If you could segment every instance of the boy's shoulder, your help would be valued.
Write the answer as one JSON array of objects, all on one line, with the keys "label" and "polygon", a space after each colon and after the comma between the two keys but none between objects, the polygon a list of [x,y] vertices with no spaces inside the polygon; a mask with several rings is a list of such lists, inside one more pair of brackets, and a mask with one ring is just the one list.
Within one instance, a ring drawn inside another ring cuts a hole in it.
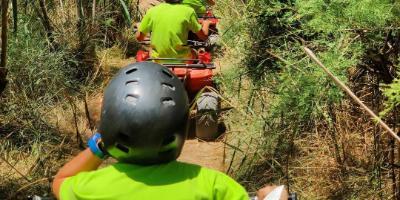
[{"label": "boy's shoulder", "polygon": [[[222,172],[212,169],[193,164],[183,162],[175,161],[171,162],[157,165],[150,165],[146,166],[136,165],[121,163],[115,163],[111,165],[94,171],[88,172],[82,172],[74,177],[75,180],[79,180],[83,182],[90,180],[90,182],[104,182],[105,180],[110,181],[118,177],[123,177],[127,176],[135,180],[147,180],[151,179],[155,176],[164,179],[181,179],[183,180],[188,178],[200,180],[214,180],[218,179],[221,180],[230,179],[230,177]],[[148,174],[153,174],[153,176],[148,176]]]},{"label": "boy's shoulder", "polygon": [[[160,185],[172,189],[171,191],[178,190],[181,188],[186,188],[194,185],[198,186],[197,191],[202,191],[201,193],[213,194],[217,195],[240,196],[246,197],[247,194],[243,187],[227,175],[221,172],[193,164],[175,161],[171,162],[157,165],[144,166],[120,163],[116,163],[101,169],[94,171],[81,173],[64,181],[61,190],[61,196],[67,196],[73,191],[75,195],[101,195],[104,193],[110,194],[111,193],[118,195],[124,193],[128,190],[137,195],[136,189],[145,187],[146,191],[150,191],[161,192]],[[233,199],[231,198],[216,198],[219,199]],[[235,198],[238,199],[247,199],[245,198]]]}]

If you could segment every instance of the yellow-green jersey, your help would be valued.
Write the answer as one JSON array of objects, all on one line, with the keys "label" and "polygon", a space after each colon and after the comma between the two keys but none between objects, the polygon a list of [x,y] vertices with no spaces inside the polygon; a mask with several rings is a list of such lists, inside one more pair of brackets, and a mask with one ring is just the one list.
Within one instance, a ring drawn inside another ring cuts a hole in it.
[{"label": "yellow-green jersey", "polygon": [[104,200],[130,200],[134,199],[145,200],[161,199],[166,200],[248,200],[249,198],[244,188],[239,184],[228,176],[220,172],[205,168],[195,165],[175,161],[159,165],[142,166],[118,163],[95,171],[87,172],[82,172],[75,176],[66,179],[61,185],[60,196],[61,200],[87,200],[91,199]]},{"label": "yellow-green jersey", "polygon": [[191,58],[191,51],[187,44],[188,35],[189,31],[196,33],[201,30],[201,26],[198,21],[197,16],[193,9],[183,4],[174,4],[162,3],[148,10],[139,27],[139,31],[143,33],[151,33],[151,46],[152,48],[151,57],[158,58]]}]

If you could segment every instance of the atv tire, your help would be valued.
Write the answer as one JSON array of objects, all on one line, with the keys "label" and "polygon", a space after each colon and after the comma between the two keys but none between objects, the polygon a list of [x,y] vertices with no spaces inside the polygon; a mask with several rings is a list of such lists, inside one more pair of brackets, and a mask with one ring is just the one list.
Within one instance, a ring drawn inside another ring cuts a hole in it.
[{"label": "atv tire", "polygon": [[220,134],[218,130],[218,113],[220,105],[219,100],[218,94],[214,92],[203,92],[200,96],[196,101],[197,107],[195,129],[196,127],[196,137],[203,140],[213,140],[217,139]]}]

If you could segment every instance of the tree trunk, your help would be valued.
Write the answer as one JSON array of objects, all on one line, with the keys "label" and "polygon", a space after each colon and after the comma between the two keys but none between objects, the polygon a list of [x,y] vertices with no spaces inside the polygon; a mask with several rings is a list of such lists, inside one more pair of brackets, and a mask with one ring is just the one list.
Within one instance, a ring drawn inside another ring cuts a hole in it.
[{"label": "tree trunk", "polygon": [[13,30],[14,34],[16,34],[18,29],[18,11],[17,0],[12,0],[12,4],[13,18],[14,25]]},{"label": "tree trunk", "polygon": [[4,90],[6,86],[7,82],[6,76],[7,76],[6,62],[7,54],[7,34],[8,8],[8,0],[2,0],[2,5],[1,3],[2,9],[2,21],[1,42],[1,54],[0,73],[0,95]]}]

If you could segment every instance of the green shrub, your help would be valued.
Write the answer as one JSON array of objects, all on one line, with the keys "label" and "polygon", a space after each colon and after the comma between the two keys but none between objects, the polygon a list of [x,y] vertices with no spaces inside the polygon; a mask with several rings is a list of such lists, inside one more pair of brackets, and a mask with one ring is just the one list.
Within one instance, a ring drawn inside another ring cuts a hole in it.
[{"label": "green shrub", "polygon": [[395,79],[393,82],[393,83],[386,85],[386,88],[384,88],[383,92],[387,99],[385,103],[385,108],[381,113],[381,115],[385,115],[392,111],[400,106],[400,79]]},{"label": "green shrub", "polygon": [[[357,85],[352,78],[355,69],[361,71],[360,76],[377,77],[378,82],[391,82],[390,76],[383,78],[385,71],[390,73],[389,67],[398,63],[395,49],[390,51],[386,44],[398,40],[400,19],[399,4],[389,0],[362,0],[358,1],[346,0],[254,0],[245,2],[245,7],[239,6],[239,13],[247,13],[235,20],[241,24],[241,29],[229,28],[233,31],[224,38],[226,44],[238,44],[233,48],[245,48],[238,51],[244,55],[240,64],[225,74],[224,93],[239,104],[238,109],[247,111],[246,120],[234,120],[230,122],[231,131],[244,130],[237,137],[243,139],[247,138],[243,134],[249,135],[262,145],[249,145],[250,138],[240,145],[242,149],[252,148],[251,152],[256,152],[256,161],[245,160],[233,174],[251,188],[255,188],[271,181],[290,181],[284,168],[288,158],[298,147],[294,144],[313,134],[316,129],[323,129],[322,138],[332,140],[329,147],[332,151],[342,148],[335,140],[336,129],[341,124],[335,124],[335,108],[345,108],[344,95],[319,67],[310,60],[302,50],[302,46],[306,46],[313,50],[325,65],[341,80],[350,86]],[[388,109],[398,104],[398,79],[385,90],[388,101]],[[376,187],[379,177],[376,170],[368,166],[363,175],[371,180],[369,184],[374,186],[372,190],[381,195],[382,188]],[[342,188],[345,194],[342,198],[357,196],[357,191],[361,188],[350,183]],[[373,159],[374,155],[367,155],[356,162],[364,159],[376,166],[383,164]],[[357,175],[334,174],[344,180],[357,179]],[[369,89],[375,86],[360,83],[360,88],[366,89],[366,93],[356,93],[368,95]],[[240,1],[226,0],[226,3],[243,5]],[[340,157],[341,153],[334,152],[328,156]],[[346,108],[345,112],[350,116],[354,110]],[[244,116],[242,111],[232,115]],[[362,112],[353,117],[361,119]],[[371,152],[379,151],[371,147]],[[259,175],[266,176],[259,180]],[[368,198],[375,198],[378,196],[368,196]],[[356,130],[360,127],[350,127]]]}]

